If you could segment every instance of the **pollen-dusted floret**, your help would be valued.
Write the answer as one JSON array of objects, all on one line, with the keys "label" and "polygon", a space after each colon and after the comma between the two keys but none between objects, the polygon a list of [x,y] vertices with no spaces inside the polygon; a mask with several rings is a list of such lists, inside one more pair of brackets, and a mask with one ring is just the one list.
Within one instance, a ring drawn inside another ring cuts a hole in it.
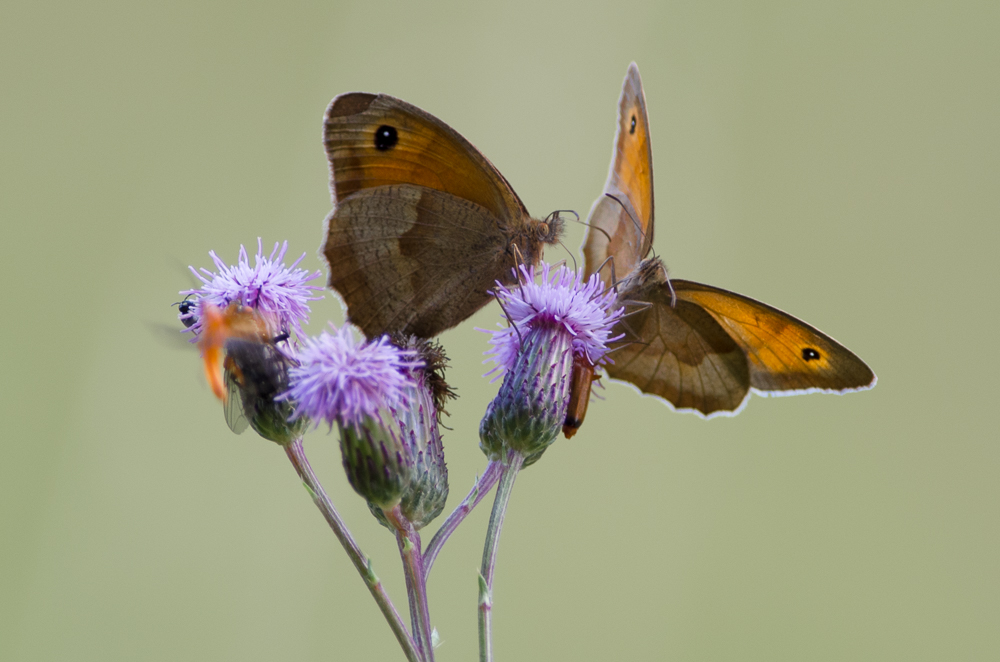
[{"label": "pollen-dusted floret", "polygon": [[308,302],[320,298],[312,294],[323,287],[306,284],[322,274],[318,271],[310,273],[298,267],[305,253],[288,267],[283,262],[288,246],[287,241],[281,244],[276,243],[270,255],[263,254],[262,243],[258,238],[258,249],[254,265],[250,265],[246,249],[241,245],[237,265],[229,266],[213,251],[209,252],[217,270],[189,268],[204,283],[201,288],[181,291],[181,295],[198,297],[200,306],[186,306],[179,316],[186,324],[193,319],[190,329],[197,335],[202,329],[200,317],[195,309],[209,303],[223,310],[233,302],[256,310],[278,324],[277,331],[292,330],[301,335],[301,324],[307,321],[310,311]]},{"label": "pollen-dusted floret", "polygon": [[510,325],[492,332],[490,358],[496,363],[494,380],[502,375],[504,380],[497,396],[490,404],[480,426],[481,447],[490,459],[501,459],[511,449],[525,457],[525,466],[537,460],[545,449],[555,440],[565,421],[571,374],[574,357],[585,357],[593,366],[606,362],[607,343],[619,339],[611,336],[611,330],[622,314],[622,308],[615,309],[616,292],[606,291],[597,273],[585,280],[564,265],[556,269],[543,264],[539,282],[535,282],[535,268],[521,268],[521,283],[516,287],[508,288],[499,283],[495,295],[506,313]]}]

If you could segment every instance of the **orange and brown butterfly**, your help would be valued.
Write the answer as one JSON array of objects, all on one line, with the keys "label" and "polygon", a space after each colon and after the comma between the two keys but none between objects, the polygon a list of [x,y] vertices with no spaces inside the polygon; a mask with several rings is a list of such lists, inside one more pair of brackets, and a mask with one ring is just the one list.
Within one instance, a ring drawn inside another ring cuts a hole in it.
[{"label": "orange and brown butterfly", "polygon": [[[753,390],[763,395],[786,395],[815,392],[841,393],[872,388],[877,377],[863,361],[838,342],[813,327],[773,307],[729,291],[689,281],[669,278],[659,257],[648,257],[653,245],[653,182],[649,127],[644,94],[637,66],[630,64],[619,101],[618,121],[611,167],[603,194],[594,203],[588,221],[589,226],[584,242],[585,268],[588,275],[599,270],[604,283],[617,287],[620,301],[631,313],[614,331],[625,335],[606,370],[609,377],[629,382],[644,392],[661,397],[677,410],[694,412],[705,417],[739,413]],[[565,431],[569,437],[583,423],[594,367],[582,364],[573,376],[574,389]],[[612,274],[626,275],[614,284]]]},{"label": "orange and brown butterfly", "polygon": [[408,103],[384,94],[349,93],[334,97],[325,114],[324,139],[330,167],[334,209],[327,219],[323,252],[329,267],[329,285],[341,294],[348,308],[348,319],[370,337],[392,332],[430,338],[458,324],[489,302],[496,281],[514,284],[513,268],[519,263],[534,265],[540,261],[544,244],[557,243],[563,224],[556,214],[543,221],[532,218],[505,178],[477,149],[444,122]]}]

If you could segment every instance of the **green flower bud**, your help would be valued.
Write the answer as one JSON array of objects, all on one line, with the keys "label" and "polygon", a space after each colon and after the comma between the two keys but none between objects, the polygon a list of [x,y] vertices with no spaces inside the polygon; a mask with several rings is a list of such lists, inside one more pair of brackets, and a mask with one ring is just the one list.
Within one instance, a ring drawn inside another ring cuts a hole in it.
[{"label": "green flower bud", "polygon": [[338,423],[341,435],[341,447],[344,466],[349,482],[356,492],[369,502],[370,507],[381,510],[388,510],[398,504],[402,495],[412,478],[412,464],[409,460],[400,430],[390,413],[385,409],[364,417],[360,422],[351,424]]}]

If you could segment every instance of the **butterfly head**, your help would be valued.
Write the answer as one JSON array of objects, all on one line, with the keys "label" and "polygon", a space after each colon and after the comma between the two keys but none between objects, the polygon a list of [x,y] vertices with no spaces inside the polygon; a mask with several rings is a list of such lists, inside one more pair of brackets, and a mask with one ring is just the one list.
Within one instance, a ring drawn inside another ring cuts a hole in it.
[{"label": "butterfly head", "polygon": [[548,244],[554,244],[559,241],[564,231],[565,221],[561,214],[568,213],[564,210],[558,210],[551,213],[543,220],[538,220],[532,219],[532,223],[529,226],[530,237],[533,241]]}]

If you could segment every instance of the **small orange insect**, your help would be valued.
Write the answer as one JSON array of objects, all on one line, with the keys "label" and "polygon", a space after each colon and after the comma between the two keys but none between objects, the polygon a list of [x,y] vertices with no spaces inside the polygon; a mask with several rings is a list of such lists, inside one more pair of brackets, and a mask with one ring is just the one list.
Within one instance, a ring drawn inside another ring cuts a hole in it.
[{"label": "small orange insect", "polygon": [[575,356],[571,374],[569,400],[563,430],[565,438],[572,438],[583,424],[590,398],[592,382],[600,378],[595,375],[595,367],[586,356]]}]

